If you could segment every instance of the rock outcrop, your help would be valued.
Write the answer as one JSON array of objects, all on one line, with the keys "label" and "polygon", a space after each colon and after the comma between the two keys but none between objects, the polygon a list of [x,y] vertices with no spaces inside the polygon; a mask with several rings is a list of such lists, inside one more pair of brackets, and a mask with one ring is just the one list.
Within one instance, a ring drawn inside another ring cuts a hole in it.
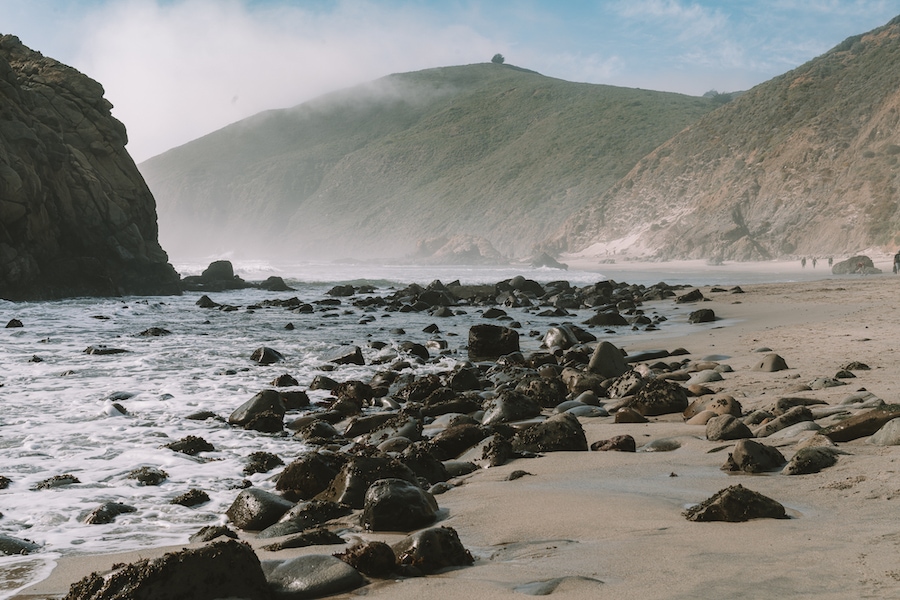
[{"label": "rock outcrop", "polygon": [[179,278],[158,242],[155,200],[125,148],[127,137],[124,125],[112,116],[102,85],[75,70],[26,47],[13,35],[0,36],[0,298],[14,300],[55,298],[80,295],[109,296],[132,294],[179,294]]}]

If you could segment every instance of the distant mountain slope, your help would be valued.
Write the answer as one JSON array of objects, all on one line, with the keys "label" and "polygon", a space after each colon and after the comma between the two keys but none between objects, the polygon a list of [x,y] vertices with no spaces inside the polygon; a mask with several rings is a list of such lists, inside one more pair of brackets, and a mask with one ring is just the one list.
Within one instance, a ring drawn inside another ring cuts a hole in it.
[{"label": "distant mountain slope", "polygon": [[463,234],[486,237],[504,254],[522,256],[562,225],[565,219],[607,190],[653,149],[718,105],[714,100],[674,94],[567,82],[508,65],[478,64],[393,75],[292,108],[259,114],[146,161],[139,166],[158,203],[161,242],[172,255],[202,255],[231,249],[258,256],[288,252],[295,256],[385,256],[411,253],[419,240]]},{"label": "distant mountain slope", "polygon": [[850,38],[826,54],[753,89],[717,111],[710,113],[641,160],[627,176],[571,219],[546,248],[602,254],[606,248],[629,248],[629,253],[661,257],[752,260],[788,255],[840,254],[879,245],[900,245],[900,46],[900,16],[882,28]]}]

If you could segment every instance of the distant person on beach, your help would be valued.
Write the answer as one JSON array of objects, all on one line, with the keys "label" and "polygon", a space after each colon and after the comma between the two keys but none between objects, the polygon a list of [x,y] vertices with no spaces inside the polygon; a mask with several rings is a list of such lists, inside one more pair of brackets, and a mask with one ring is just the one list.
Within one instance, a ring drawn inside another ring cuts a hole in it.
[{"label": "distant person on beach", "polygon": [[833,263],[833,259],[834,258],[830,257],[828,259],[828,266],[831,267],[832,267]]},{"label": "distant person on beach", "polygon": [[893,260],[893,273],[896,274],[900,271],[900,250],[898,250],[898,252],[894,255]]},{"label": "distant person on beach", "polygon": [[806,257],[803,257],[801,260],[801,265],[804,269],[806,265]]},{"label": "distant person on beach", "polygon": [[815,268],[817,264],[817,258],[813,257],[812,260],[812,264],[813,268]]}]

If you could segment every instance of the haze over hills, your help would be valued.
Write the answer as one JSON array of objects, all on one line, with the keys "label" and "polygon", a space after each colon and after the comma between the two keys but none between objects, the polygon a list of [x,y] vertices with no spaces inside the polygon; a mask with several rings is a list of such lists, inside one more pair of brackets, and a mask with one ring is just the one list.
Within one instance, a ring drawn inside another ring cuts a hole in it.
[{"label": "haze over hills", "polygon": [[875,246],[900,244],[900,214],[898,210],[900,164],[900,16],[883,27],[848,39],[822,56],[753,89],[716,112],[710,113],[644,158],[623,179],[574,216],[546,247],[552,250],[602,255],[609,249],[627,249],[630,254],[666,258],[690,258],[751,260],[793,255],[847,254]]},{"label": "haze over hills", "polygon": [[488,63],[397,74],[290,108],[264,112],[141,163],[140,168],[157,200],[161,243],[173,256],[201,256],[230,251],[249,256],[289,256],[293,258],[400,256],[414,252],[421,241],[429,254],[454,236],[481,236],[507,256],[526,256],[571,215],[599,197],[653,149],[720,104],[714,99],[562,81],[512,66]]}]

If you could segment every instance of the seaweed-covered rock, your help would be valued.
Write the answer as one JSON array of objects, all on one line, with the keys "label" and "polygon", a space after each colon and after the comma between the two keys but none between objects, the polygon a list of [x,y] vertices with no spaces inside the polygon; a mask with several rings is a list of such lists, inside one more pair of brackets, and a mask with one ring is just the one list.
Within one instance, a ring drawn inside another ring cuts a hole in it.
[{"label": "seaweed-covered rock", "polygon": [[270,592],[258,558],[249,545],[232,540],[226,540],[209,544],[198,548],[169,553],[160,558],[152,560],[145,559],[120,567],[105,575],[94,573],[72,585],[64,600],[158,600],[162,598],[201,600],[237,597],[249,600],[269,600]]},{"label": "seaweed-covered rock", "polygon": [[382,578],[388,578],[396,567],[396,557],[392,548],[386,543],[379,541],[358,541],[343,552],[333,555],[337,558],[347,563],[368,577]]},{"label": "seaweed-covered rock", "polygon": [[588,451],[588,446],[583,428],[576,417],[568,413],[560,413],[549,417],[546,421],[539,423],[520,431],[513,437],[512,446],[514,451],[519,452]]},{"label": "seaweed-covered rock", "polygon": [[406,574],[429,574],[445,568],[459,566],[469,566],[475,561],[471,554],[463,545],[456,531],[449,527],[436,527],[419,531],[405,538],[393,546],[398,564],[407,567]]},{"label": "seaweed-covered rock", "polygon": [[226,512],[226,514],[238,529],[259,531],[278,521],[294,504],[278,495],[256,488],[250,488],[240,492]]},{"label": "seaweed-covered rock", "polygon": [[285,561],[266,561],[261,564],[274,598],[287,600],[317,598],[352,590],[364,584],[364,579],[361,573],[348,564],[330,555],[311,554],[301,556]]},{"label": "seaweed-covered rock", "polygon": [[687,392],[682,386],[675,382],[663,379],[652,379],[643,385],[633,398],[626,406],[635,410],[643,416],[655,416],[674,413],[681,413],[688,407]]},{"label": "seaweed-covered rock", "polygon": [[348,505],[356,509],[363,508],[367,490],[376,480],[394,478],[403,480],[413,483],[417,482],[416,475],[405,465],[396,459],[386,456],[355,456],[345,463],[326,490],[316,496],[316,499],[330,501]]}]

